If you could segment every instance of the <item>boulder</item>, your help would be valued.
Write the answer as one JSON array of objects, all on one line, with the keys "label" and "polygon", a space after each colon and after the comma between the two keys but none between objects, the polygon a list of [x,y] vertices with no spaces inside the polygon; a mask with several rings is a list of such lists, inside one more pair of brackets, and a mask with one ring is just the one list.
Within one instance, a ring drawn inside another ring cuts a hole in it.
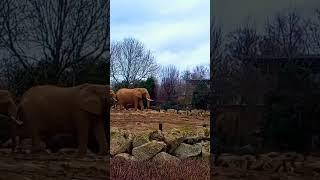
[{"label": "boulder", "polygon": [[143,161],[151,159],[154,156],[163,150],[166,146],[167,145],[163,142],[161,142],[155,141],[154,140],[150,142],[134,148],[132,150],[132,155],[139,161]]},{"label": "boulder", "polygon": [[178,135],[182,133],[181,132],[180,130],[176,128],[172,128],[170,131],[170,134],[174,135]]},{"label": "boulder", "polygon": [[168,134],[176,136],[186,136],[184,137],[191,136],[195,136],[197,134],[194,130],[193,127],[187,126],[186,127],[182,127],[178,129],[176,128],[171,129],[169,133]]},{"label": "boulder", "polygon": [[281,155],[283,156],[281,157],[285,158],[289,160],[295,159],[298,155],[296,152],[287,152]]},{"label": "boulder", "polygon": [[8,140],[3,143],[2,142],[1,148],[10,148],[12,145],[12,140],[10,139]]},{"label": "boulder", "polygon": [[119,131],[114,131],[112,132],[111,133],[111,137],[110,150],[110,154],[112,155],[121,154],[119,153],[129,152],[132,144],[132,136],[123,132]]},{"label": "boulder", "polygon": [[59,149],[58,153],[65,154],[72,154],[77,152],[78,150],[79,149],[67,148],[62,148],[60,149]]},{"label": "boulder", "polygon": [[181,160],[178,158],[165,152],[161,152],[159,153],[152,158],[153,161],[163,164],[161,163],[169,163],[174,165],[178,165]]},{"label": "boulder", "polygon": [[151,141],[149,139],[149,134],[147,133],[142,133],[140,134],[135,135],[132,142],[133,148],[140,146]]},{"label": "boulder", "polygon": [[210,127],[202,127],[204,128],[197,129],[196,134],[196,136],[201,137],[201,139],[206,140],[210,140]]},{"label": "boulder", "polygon": [[[31,149],[32,147],[32,139],[28,138],[24,139],[22,139],[19,149],[20,148],[24,150],[27,149]],[[40,148],[42,149],[46,149],[46,145],[42,140],[40,143]]]},{"label": "boulder", "polygon": [[274,158],[280,156],[280,153],[276,152],[270,152],[266,154],[265,155],[271,158]]},{"label": "boulder", "polygon": [[199,110],[195,109],[193,109],[192,111],[191,109],[190,115],[198,116],[197,115],[199,114]]},{"label": "boulder", "polygon": [[134,161],[135,160],[134,156],[131,155],[127,153],[119,153],[121,154],[117,154],[114,158],[125,159],[123,160]]},{"label": "boulder", "polygon": [[244,146],[240,148],[239,149],[238,153],[242,155],[247,154],[254,154],[255,152],[255,148],[251,145],[250,144],[245,146]]},{"label": "boulder", "polygon": [[176,113],[178,111],[174,109],[167,109],[167,112],[170,113]]},{"label": "boulder", "polygon": [[205,141],[207,142],[202,142],[202,155],[203,159],[210,159],[210,141]]},{"label": "boulder", "polygon": [[237,168],[241,168],[239,167],[243,166],[243,164],[245,160],[245,158],[240,156],[231,155],[227,154],[221,154],[219,157],[218,161],[220,165],[224,167]]},{"label": "boulder", "polygon": [[184,143],[190,144],[194,144],[199,143],[202,139],[202,137],[198,136],[192,136],[190,137],[186,137],[184,141]]},{"label": "boulder", "polygon": [[149,137],[151,140],[164,141],[165,139],[163,132],[159,130],[155,130],[157,131],[154,131],[150,133],[150,137]]},{"label": "boulder", "polygon": [[188,112],[186,111],[180,110],[179,109],[178,114],[184,115],[188,115]]},{"label": "boulder", "polygon": [[193,157],[197,156],[201,154],[202,148],[201,144],[199,143],[192,145],[187,144],[183,143],[182,143],[175,149],[174,154],[175,155],[180,158],[184,159],[186,158]]},{"label": "boulder", "polygon": [[178,146],[180,146],[181,142],[182,144],[185,139],[185,137],[181,136],[167,135],[166,137],[165,135],[165,139],[164,141],[167,145],[167,151],[171,154],[173,153]]}]

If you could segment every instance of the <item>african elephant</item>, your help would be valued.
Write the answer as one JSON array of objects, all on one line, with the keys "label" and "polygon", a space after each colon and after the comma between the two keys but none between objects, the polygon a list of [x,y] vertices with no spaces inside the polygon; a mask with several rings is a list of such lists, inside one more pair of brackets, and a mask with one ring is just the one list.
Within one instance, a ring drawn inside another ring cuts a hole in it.
[{"label": "african elephant", "polygon": [[118,100],[118,105],[119,103],[121,107],[122,106],[126,108],[127,105],[132,104],[133,104],[135,109],[136,111],[139,103],[140,106],[142,111],[144,109],[143,102],[143,98],[146,98],[147,100],[147,106],[148,110],[150,106],[150,101],[154,101],[151,99],[150,100],[150,96],[146,88],[135,88],[133,89],[123,88],[119,90],[118,90],[116,94],[116,96]]},{"label": "african elephant", "polygon": [[107,140],[104,125],[104,121],[109,121],[109,117],[106,113],[107,108],[110,108],[110,103],[111,99],[106,92],[110,87],[105,85],[91,84],[84,84],[72,87],[59,87],[51,85],[44,85],[32,87],[24,94],[18,107],[18,117],[23,123],[24,129],[32,139],[32,151],[36,152],[40,150],[40,141],[43,137],[47,139],[55,135],[68,133],[77,135],[79,154],[82,155],[86,154],[88,143],[88,137],[93,133],[99,145],[99,154],[105,154],[107,151]]},{"label": "african elephant", "polygon": [[[14,135],[13,125],[18,124],[22,124],[22,122],[17,119],[17,107],[15,103],[13,95],[7,90],[0,90],[0,113],[1,115],[9,117],[11,129],[10,128],[11,133],[11,137],[15,136]],[[15,137],[12,141],[13,146],[15,146],[16,142],[16,141]],[[12,151],[14,151],[14,148],[12,148]]]},{"label": "african elephant", "polygon": [[117,99],[116,95],[114,91],[110,89],[110,95],[112,99],[112,103],[113,107],[115,107],[117,103],[118,100]]},{"label": "african elephant", "polygon": [[7,116],[13,120],[16,120],[16,113],[17,109],[16,104],[15,104],[13,95],[7,90],[0,90],[0,114]]}]

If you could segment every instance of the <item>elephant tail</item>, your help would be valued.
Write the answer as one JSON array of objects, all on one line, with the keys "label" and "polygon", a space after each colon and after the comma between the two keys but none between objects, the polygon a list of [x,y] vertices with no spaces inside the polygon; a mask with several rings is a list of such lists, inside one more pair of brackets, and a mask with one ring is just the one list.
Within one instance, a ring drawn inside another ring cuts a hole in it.
[{"label": "elephant tail", "polygon": [[21,104],[19,104],[17,108],[17,117],[16,122],[18,125],[22,125],[24,121],[24,120],[23,116],[24,118],[23,108]]}]

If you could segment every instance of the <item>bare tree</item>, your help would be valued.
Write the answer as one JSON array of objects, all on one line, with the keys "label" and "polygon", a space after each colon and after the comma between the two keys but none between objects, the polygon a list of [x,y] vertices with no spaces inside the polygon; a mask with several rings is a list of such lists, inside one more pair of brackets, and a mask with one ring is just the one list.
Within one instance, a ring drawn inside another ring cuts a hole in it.
[{"label": "bare tree", "polygon": [[49,0],[45,1],[39,0],[27,0],[23,1],[13,0],[5,0],[1,3],[0,18],[0,30],[1,34],[0,41],[2,53],[13,61],[16,61],[36,79],[35,74],[36,70],[42,69],[44,74],[38,74],[38,76],[47,76],[50,83],[58,83],[63,73],[69,69],[76,70],[79,64],[89,58],[92,62],[103,57],[106,58],[106,53],[109,49],[109,0]]},{"label": "bare tree", "polygon": [[309,27],[310,34],[311,38],[312,48],[311,48],[314,54],[315,53],[319,52],[320,48],[320,9],[316,9],[315,12],[315,14],[316,18],[312,21],[310,26]]},{"label": "bare tree", "polygon": [[159,68],[159,66],[156,62],[154,57],[150,50],[147,50],[143,44],[139,41],[135,39],[131,38],[126,38],[122,41],[118,41],[111,44],[111,76],[113,81],[117,82],[124,81],[129,85],[137,81],[141,80],[157,73]]},{"label": "bare tree", "polygon": [[168,101],[172,100],[172,99],[176,94],[176,90],[179,85],[179,71],[176,66],[172,65],[168,65],[170,66],[163,67],[161,73],[161,89],[163,93],[167,98]]},{"label": "bare tree", "polygon": [[289,58],[300,55],[305,54],[308,50],[308,43],[306,38],[307,36],[305,28],[309,25],[300,17],[300,15],[293,11],[294,12],[289,12],[285,14],[283,13],[279,13],[275,15],[272,21],[268,20],[266,24],[265,35],[261,45],[262,52],[265,56],[284,57],[289,57]]},{"label": "bare tree", "polygon": [[232,32],[227,35],[227,42],[226,46],[227,50],[233,58],[242,62],[244,62],[250,59],[252,59],[258,56],[259,54],[259,43],[260,37],[256,30],[256,28],[252,25],[249,23],[242,27],[238,27],[235,31]]},{"label": "bare tree", "polygon": [[207,79],[209,74],[209,68],[207,66],[201,65],[197,65],[193,70],[193,72],[191,74],[191,79],[196,79],[198,80]]},{"label": "bare tree", "polygon": [[191,79],[191,74],[192,74],[190,70],[184,70],[181,74],[181,79],[185,81]]},{"label": "bare tree", "polygon": [[223,35],[221,27],[216,24],[215,18],[213,18],[211,22],[210,35],[210,45],[211,61],[218,61],[222,59],[223,51]]}]

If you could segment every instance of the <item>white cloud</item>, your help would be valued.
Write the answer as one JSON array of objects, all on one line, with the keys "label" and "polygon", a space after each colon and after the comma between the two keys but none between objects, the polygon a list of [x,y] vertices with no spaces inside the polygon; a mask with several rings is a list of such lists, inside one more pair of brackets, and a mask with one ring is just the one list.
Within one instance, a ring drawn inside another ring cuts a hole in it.
[{"label": "white cloud", "polygon": [[113,27],[111,27],[111,40],[120,40],[126,37],[134,37],[138,39],[143,42],[147,46],[152,49],[164,48],[162,46],[169,46],[176,41],[188,41],[191,46],[194,39],[205,38],[209,43],[209,18],[205,17],[198,17],[196,18],[191,18],[191,19],[172,22],[147,22],[144,24],[137,24],[136,26],[128,25],[124,24]]},{"label": "white cloud", "polygon": [[208,44],[201,44],[191,51],[187,53],[183,51],[175,52],[173,53],[169,51],[165,51],[156,54],[157,60],[160,64],[164,66],[169,65],[173,65],[177,66],[180,70],[184,70],[188,69],[190,70],[197,65],[209,65],[210,62],[208,60],[207,54],[209,54],[209,48]]},{"label": "white cloud", "polygon": [[[144,43],[147,48],[153,51],[158,63],[162,65],[174,64],[182,70],[186,68],[191,68],[199,64],[209,64],[210,54],[210,34],[210,11],[209,0],[192,0],[184,1],[186,0],[165,1],[155,0],[149,1],[139,0],[133,1],[113,0],[111,4],[111,40],[121,40],[127,37],[133,37]],[[124,20],[125,15],[127,15],[129,19]],[[117,18],[121,16],[123,18]]]}]

